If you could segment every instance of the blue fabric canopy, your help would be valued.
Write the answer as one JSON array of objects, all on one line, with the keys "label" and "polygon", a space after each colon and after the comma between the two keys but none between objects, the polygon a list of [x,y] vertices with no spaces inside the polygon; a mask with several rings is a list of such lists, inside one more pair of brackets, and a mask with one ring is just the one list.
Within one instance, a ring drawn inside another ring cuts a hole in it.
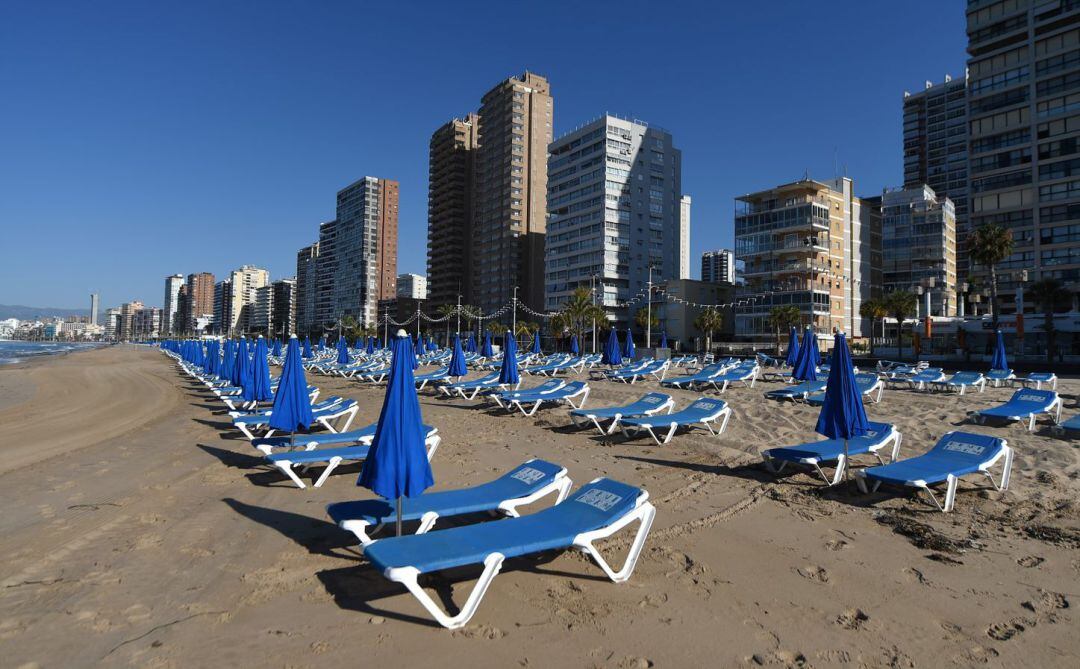
[{"label": "blue fabric canopy", "polygon": [[435,483],[427,457],[425,445],[426,432],[423,425],[411,361],[415,358],[411,339],[402,332],[393,341],[393,354],[386,392],[372,444],[357,483],[386,499],[417,496]]},{"label": "blue fabric canopy", "polygon": [[666,335],[666,330],[661,332],[661,338],[659,348],[665,349],[669,348],[668,341]]},{"label": "blue fabric canopy", "polygon": [[241,340],[237,342],[236,350],[234,353],[234,362],[230,379],[233,385],[239,387],[243,385],[247,356],[247,349],[245,340]]},{"label": "blue fabric canopy", "polygon": [[625,358],[632,361],[636,355],[636,350],[632,336],[632,332],[628,327],[625,349],[623,355]]},{"label": "blue fabric canopy", "polygon": [[299,342],[294,334],[289,341],[283,366],[269,421],[269,427],[278,430],[293,432],[299,429],[307,429],[313,421],[312,413],[306,378],[303,370]]},{"label": "blue fabric canopy", "polygon": [[531,349],[531,353],[536,354],[541,354],[541,341],[539,329],[534,333],[534,337]]},{"label": "blue fabric canopy", "polygon": [[820,354],[817,338],[815,334],[811,333],[810,342],[811,358],[815,366],[820,366],[822,363],[822,358]]},{"label": "blue fabric canopy", "polygon": [[785,361],[788,366],[794,368],[797,363],[800,352],[800,348],[796,328],[792,326],[789,332],[789,344]]},{"label": "blue fabric canopy", "polygon": [[282,353],[282,347],[280,339],[275,338],[273,348],[273,356],[279,358],[281,357]]},{"label": "blue fabric canopy", "polygon": [[610,330],[609,337],[604,348],[602,355],[602,363],[610,365],[618,365],[622,364],[622,355],[620,349],[620,344],[618,339],[617,332],[614,327]]},{"label": "blue fabric canopy", "polygon": [[347,365],[349,362],[349,358],[348,345],[346,339],[342,336],[340,336],[337,345],[337,363],[341,365]]},{"label": "blue fabric canopy", "polygon": [[224,348],[224,352],[220,368],[218,373],[218,377],[224,379],[231,379],[231,372],[235,365],[235,343],[231,340],[226,340]]},{"label": "blue fabric canopy", "polygon": [[503,353],[503,359],[499,379],[499,384],[517,385],[520,381],[516,357],[517,349],[516,342],[511,332],[507,331],[504,338]]},{"label": "blue fabric canopy", "polygon": [[817,380],[816,371],[816,365],[813,360],[813,347],[812,340],[813,336],[809,328],[805,329],[802,348],[799,353],[797,361],[792,373],[792,377],[797,380],[810,382]]},{"label": "blue fabric canopy", "polygon": [[308,336],[305,336],[303,344],[303,352],[302,357],[305,359],[309,359],[313,357],[313,355],[310,340]]},{"label": "blue fabric canopy", "polygon": [[467,374],[467,369],[464,358],[464,354],[462,349],[459,335],[455,334],[453,338],[453,349],[448,371],[448,376],[460,377]]},{"label": "blue fabric canopy", "polygon": [[438,346],[435,342],[433,337],[429,336],[427,346],[427,350],[433,352],[438,350]]},{"label": "blue fabric canopy", "polygon": [[480,351],[482,356],[486,358],[490,358],[494,357],[494,353],[492,345],[490,332],[486,332],[484,337],[482,346]]},{"label": "blue fabric canopy", "polygon": [[375,340],[374,336],[369,336],[366,344],[365,353],[368,355],[372,355],[375,350]]},{"label": "blue fabric canopy", "polygon": [[1002,330],[996,331],[996,344],[990,366],[992,370],[1005,370],[1009,369],[1007,359],[1004,340]]},{"label": "blue fabric canopy", "polygon": [[856,382],[853,365],[844,333],[837,333],[835,337],[829,376],[822,406],[815,430],[820,434],[830,439],[842,439],[846,440],[865,435],[870,430],[861,393]]},{"label": "blue fabric canopy", "polygon": [[576,334],[572,334],[569,349],[571,354],[576,356],[580,354],[580,349],[578,339]]},{"label": "blue fabric canopy", "polygon": [[243,397],[246,401],[262,402],[273,399],[273,393],[270,387],[270,376],[267,358],[268,353],[265,339],[260,336],[257,341],[252,363],[252,374],[253,382],[250,389],[244,388]]},{"label": "blue fabric canopy", "polygon": [[323,350],[327,348],[327,339],[326,335],[324,335],[320,338],[318,346],[319,350]]},{"label": "blue fabric canopy", "polygon": [[470,333],[466,340],[464,351],[468,353],[477,353],[477,348],[475,340],[472,334]]},{"label": "blue fabric canopy", "polygon": [[244,362],[241,385],[242,387],[242,395],[247,402],[254,401],[254,353],[249,353],[245,353],[242,357]]}]

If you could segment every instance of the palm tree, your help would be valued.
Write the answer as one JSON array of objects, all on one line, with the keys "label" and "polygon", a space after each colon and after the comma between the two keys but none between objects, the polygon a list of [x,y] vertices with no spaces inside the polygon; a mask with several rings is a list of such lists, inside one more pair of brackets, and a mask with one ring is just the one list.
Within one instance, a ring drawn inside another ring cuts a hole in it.
[{"label": "palm tree", "polygon": [[1047,278],[1034,283],[1028,290],[1031,296],[1042,308],[1044,315],[1044,322],[1043,329],[1047,336],[1046,349],[1047,362],[1052,364],[1054,354],[1056,350],[1056,330],[1054,326],[1054,311],[1071,306],[1072,294],[1059,280],[1051,278]]},{"label": "palm tree", "polygon": [[870,352],[872,358],[874,355],[874,335],[876,322],[885,318],[889,314],[883,299],[871,299],[862,302],[860,306],[860,316],[871,321]]},{"label": "palm tree", "polygon": [[1012,254],[1014,245],[1011,231],[997,224],[987,223],[976,229],[968,239],[969,254],[972,261],[988,268],[990,275],[990,281],[992,316],[992,328],[995,332],[998,328],[999,310],[996,266]]},{"label": "palm tree", "polygon": [[711,351],[712,336],[713,332],[720,329],[723,324],[723,314],[717,309],[713,307],[707,307],[700,313],[694,321],[694,327],[705,333],[706,344],[705,347],[706,353]]},{"label": "palm tree", "polygon": [[570,329],[570,318],[566,311],[560,311],[549,318],[549,327],[552,335],[561,340]]},{"label": "palm tree", "polygon": [[472,332],[473,324],[480,316],[483,312],[478,307],[466,304],[461,306],[461,318],[466,322],[466,331]]},{"label": "palm tree", "polygon": [[[887,294],[881,303],[887,313],[897,320],[897,339],[898,357],[902,358],[902,327],[904,319],[914,315],[917,304],[917,296],[909,291],[897,291]],[[915,323],[911,327],[914,334]]]},{"label": "palm tree", "polygon": [[643,331],[650,332],[656,328],[659,324],[659,319],[655,311],[649,312],[651,311],[645,308],[640,308],[635,315],[635,322]]},{"label": "palm tree", "polygon": [[780,342],[781,332],[790,328],[795,327],[801,324],[801,312],[798,307],[791,305],[786,306],[776,306],[771,309],[769,320],[774,330],[776,342],[776,355],[780,356]]}]

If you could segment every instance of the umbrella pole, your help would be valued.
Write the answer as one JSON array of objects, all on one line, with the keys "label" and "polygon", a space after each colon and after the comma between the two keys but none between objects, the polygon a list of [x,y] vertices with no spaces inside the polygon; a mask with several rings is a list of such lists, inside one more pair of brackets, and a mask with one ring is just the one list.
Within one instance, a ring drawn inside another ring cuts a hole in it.
[{"label": "umbrella pole", "polygon": [[396,502],[396,536],[401,536],[402,532],[402,505],[401,498],[402,497],[398,496]]},{"label": "umbrella pole", "polygon": [[849,457],[849,448],[848,439],[844,438],[844,481],[846,484],[849,480],[850,464]]}]

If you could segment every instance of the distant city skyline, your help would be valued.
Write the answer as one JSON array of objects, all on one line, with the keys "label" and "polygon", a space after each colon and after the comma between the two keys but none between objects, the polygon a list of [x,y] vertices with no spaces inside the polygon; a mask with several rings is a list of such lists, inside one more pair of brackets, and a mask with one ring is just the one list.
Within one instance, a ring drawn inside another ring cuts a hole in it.
[{"label": "distant city skyline", "polygon": [[[304,6],[269,3],[254,17],[240,8],[195,8],[21,5],[0,9],[0,79],[10,103],[0,108],[0,127],[18,129],[1,137],[8,148],[0,158],[0,216],[8,246],[42,252],[12,254],[0,267],[0,303],[75,308],[97,291],[103,308],[137,300],[161,307],[163,276],[204,272],[222,276],[245,263],[267,268],[274,281],[295,275],[297,249],[311,243],[318,225],[334,217],[333,203],[326,197],[368,173],[401,182],[398,273],[426,274],[428,142],[439,125],[476,107],[477,96],[498,81],[527,70],[549,79],[555,99],[554,136],[561,136],[603,110],[656,123],[676,135],[683,153],[683,192],[694,195],[691,259],[710,249],[732,247],[732,199],[766,185],[846,174],[856,177],[860,196],[903,182],[901,106],[903,91],[919,91],[924,80],[964,75],[964,3],[912,2],[901,13],[891,6],[850,0],[822,7],[798,2],[731,10],[708,3],[651,16],[649,22],[608,22],[609,7],[554,3],[542,14],[517,5],[462,14],[454,6]],[[568,46],[589,38],[597,21],[606,24],[613,40],[640,41],[648,33],[653,48],[626,55],[619,67],[581,56]],[[457,27],[485,34],[484,56],[445,65],[448,55],[463,52]],[[829,86],[819,73],[840,70],[853,85]],[[47,256],[64,260],[47,272],[39,270]],[[844,33],[844,41],[818,39],[822,31]],[[339,85],[352,77],[365,82],[353,91]],[[48,45],[34,38],[46,30],[54,37]],[[795,104],[824,95],[827,104]],[[920,49],[911,49],[910,34],[919,34]],[[117,250],[139,249],[117,261]],[[888,22],[890,31],[866,29]],[[360,27],[364,39],[348,39]]]}]

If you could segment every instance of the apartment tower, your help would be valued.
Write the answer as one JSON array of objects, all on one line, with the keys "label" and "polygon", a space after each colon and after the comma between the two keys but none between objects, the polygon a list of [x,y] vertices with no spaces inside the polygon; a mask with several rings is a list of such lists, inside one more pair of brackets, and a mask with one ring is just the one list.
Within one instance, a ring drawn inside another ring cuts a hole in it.
[{"label": "apartment tower", "polygon": [[220,331],[224,333],[246,332],[251,324],[252,313],[259,289],[270,285],[270,276],[267,270],[248,265],[244,265],[230,273],[230,292],[227,296],[229,303],[227,320],[220,322]]},{"label": "apartment tower", "polygon": [[955,207],[950,199],[938,196],[929,186],[884,190],[881,205],[882,235],[882,280],[884,293],[913,290],[918,285],[928,292],[931,307],[928,315],[922,306],[921,316],[954,316],[957,312],[956,292],[957,284],[956,221]]},{"label": "apartment tower", "polygon": [[679,279],[690,279],[691,256],[690,245],[690,237],[691,215],[692,200],[690,195],[683,195],[680,202],[680,228],[679,235],[680,245],[679,268]]},{"label": "apartment tower", "polygon": [[715,251],[709,251],[702,254],[701,261],[701,281],[711,283],[726,283],[735,284],[736,273],[734,252],[728,249],[720,249]]},{"label": "apartment tower", "polygon": [[189,332],[195,332],[200,318],[213,316],[214,310],[214,298],[215,278],[212,273],[202,272],[188,275],[186,284],[187,310],[185,317],[185,330]]},{"label": "apartment tower", "polygon": [[544,237],[546,228],[547,150],[553,138],[553,102],[548,82],[544,77],[528,72],[501,82],[482,97],[479,113],[479,147],[476,158],[476,186],[472,240],[472,301],[486,312],[510,302],[515,293],[520,301],[533,309],[540,309],[544,302]]},{"label": "apartment tower", "polygon": [[299,334],[306,334],[310,332],[315,324],[315,299],[317,280],[317,272],[316,265],[319,255],[319,243],[315,241],[312,245],[302,248],[297,254],[296,272],[295,331]]},{"label": "apartment tower", "polygon": [[770,321],[772,307],[793,305],[802,312],[803,323],[823,335],[842,330],[855,339],[869,333],[869,325],[859,315],[861,302],[874,296],[874,286],[880,284],[880,219],[853,194],[853,180],[843,177],[825,183],[806,179],[736,198],[735,233],[735,258],[745,263],[745,285],[737,288],[740,304],[736,306],[736,338],[757,341],[772,339],[773,331]]},{"label": "apartment tower", "polygon": [[183,325],[180,308],[180,293],[184,283],[184,277],[180,274],[176,274],[165,277],[165,288],[162,312],[162,321],[161,330],[165,334],[177,333],[183,330]]},{"label": "apartment tower", "polygon": [[[1011,229],[1015,245],[1013,255],[998,266],[1001,312],[1015,312],[1015,294],[1021,270],[1029,270],[1029,281],[1052,278],[1071,283],[1080,279],[1080,159],[1080,3],[1059,1],[999,0],[968,0],[966,11],[967,19],[969,88],[968,92],[970,207],[969,230],[990,222]],[[976,265],[971,268],[978,275],[985,275],[985,268]]]},{"label": "apartment tower", "polygon": [[475,160],[478,144],[478,116],[470,113],[463,119],[454,119],[434,131],[429,143],[428,241],[427,258],[428,296],[433,306],[455,303],[459,294],[467,304],[472,301],[471,283],[472,273],[472,227],[474,212]]},{"label": "apartment tower", "polygon": [[98,313],[100,308],[99,299],[99,294],[93,292],[90,297],[90,305],[89,324],[95,326],[98,324]]},{"label": "apartment tower", "polygon": [[[646,290],[651,272],[653,284],[679,278],[681,263],[681,152],[673,146],[671,133],[643,122],[605,115],[559,138],[549,147],[548,225],[544,262],[545,268],[546,310],[558,310],[577,287],[595,287],[598,302],[611,307]],[[634,314],[619,314],[624,323]]]}]

